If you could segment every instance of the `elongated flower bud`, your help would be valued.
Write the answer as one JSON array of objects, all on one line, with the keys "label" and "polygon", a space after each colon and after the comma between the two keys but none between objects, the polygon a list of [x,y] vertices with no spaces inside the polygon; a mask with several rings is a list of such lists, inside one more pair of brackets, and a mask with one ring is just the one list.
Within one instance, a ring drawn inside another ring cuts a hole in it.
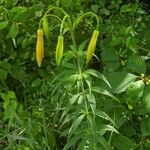
[{"label": "elongated flower bud", "polygon": [[48,39],[49,29],[48,20],[46,16],[43,18],[43,29],[46,36]]},{"label": "elongated flower bud", "polygon": [[64,37],[61,35],[59,35],[58,38],[56,49],[55,58],[57,66],[58,65],[60,64],[63,54],[64,41]]},{"label": "elongated flower bud", "polygon": [[99,33],[99,31],[98,30],[94,30],[92,36],[92,37],[88,46],[86,57],[86,63],[88,63],[91,59],[94,53],[97,41]]},{"label": "elongated flower bud", "polygon": [[41,67],[43,58],[44,56],[44,43],[43,34],[43,30],[42,29],[38,29],[37,33],[37,37],[36,52],[36,59],[39,67]]}]

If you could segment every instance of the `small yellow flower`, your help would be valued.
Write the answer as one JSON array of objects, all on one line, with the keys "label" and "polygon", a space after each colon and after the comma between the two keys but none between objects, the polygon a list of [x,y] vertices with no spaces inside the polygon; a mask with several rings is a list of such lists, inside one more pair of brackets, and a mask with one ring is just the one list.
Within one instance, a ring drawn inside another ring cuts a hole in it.
[{"label": "small yellow flower", "polygon": [[141,76],[143,79],[145,75],[143,74],[141,74]]}]

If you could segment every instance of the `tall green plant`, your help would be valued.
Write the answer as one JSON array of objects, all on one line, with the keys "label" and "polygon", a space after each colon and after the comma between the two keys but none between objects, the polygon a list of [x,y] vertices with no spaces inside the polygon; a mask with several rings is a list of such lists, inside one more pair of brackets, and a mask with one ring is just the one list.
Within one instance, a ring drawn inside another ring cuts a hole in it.
[{"label": "tall green plant", "polygon": [[[60,136],[65,137],[66,141],[63,148],[65,150],[72,148],[73,149],[97,149],[101,146],[101,149],[111,149],[110,145],[104,137],[105,132],[108,131],[119,133],[115,128],[115,122],[98,106],[97,108],[97,101],[101,102],[104,97],[102,95],[108,96],[112,99],[118,101],[112,94],[100,85],[95,84],[101,81],[110,87],[110,85],[104,75],[98,71],[93,69],[89,69],[87,64],[93,56],[96,43],[98,37],[99,21],[97,16],[93,12],[88,12],[78,17],[73,23],[69,15],[60,8],[56,7],[51,7],[45,14],[41,20],[39,24],[39,28],[42,28],[42,20],[43,22],[43,28],[46,32],[44,33],[47,34],[48,28],[48,24],[44,25],[45,22],[44,17],[55,17],[61,21],[60,28],[60,34],[58,38],[58,42],[56,48],[56,53],[55,53],[57,68],[56,66],[57,73],[52,82],[50,83],[51,101],[57,94],[57,98],[54,100],[58,102],[58,106],[54,113],[55,119],[54,118],[55,124],[59,124],[58,129]],[[85,16],[93,16],[97,20],[97,25],[90,42],[86,52],[86,41],[84,41],[78,46],[75,39],[75,30],[81,21]],[[63,40],[66,26],[67,28],[67,32],[70,32],[71,40],[72,38],[71,50],[66,51],[63,56]],[[49,13],[55,9],[60,10],[63,14],[65,18],[61,19],[56,15]],[[105,121],[100,121],[102,119],[107,120],[111,123],[107,124]],[[96,77],[96,83],[94,80]],[[99,124],[98,122],[102,122]]]}]

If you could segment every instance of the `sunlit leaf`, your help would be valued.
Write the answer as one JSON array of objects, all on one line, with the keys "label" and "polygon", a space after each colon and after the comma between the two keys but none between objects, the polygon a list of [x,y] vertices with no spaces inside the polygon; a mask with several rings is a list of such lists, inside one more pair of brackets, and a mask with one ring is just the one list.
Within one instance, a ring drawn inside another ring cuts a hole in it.
[{"label": "sunlit leaf", "polygon": [[127,94],[130,98],[136,102],[136,99],[142,97],[145,85],[143,81],[142,80],[138,80],[140,81],[137,81],[131,84],[127,90]]},{"label": "sunlit leaf", "polygon": [[16,38],[16,37],[19,33],[19,29],[18,24],[14,23],[12,23],[12,24],[9,31],[8,36],[12,38]]},{"label": "sunlit leaf", "polygon": [[114,132],[118,134],[120,133],[112,126],[110,125],[101,125],[100,128],[100,133],[105,133],[105,131],[109,131]]}]

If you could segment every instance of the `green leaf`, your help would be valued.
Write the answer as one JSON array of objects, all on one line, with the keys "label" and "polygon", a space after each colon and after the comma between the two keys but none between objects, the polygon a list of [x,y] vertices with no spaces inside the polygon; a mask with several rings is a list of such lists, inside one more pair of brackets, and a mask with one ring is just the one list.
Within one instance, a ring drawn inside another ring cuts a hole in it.
[{"label": "green leaf", "polygon": [[137,44],[138,40],[134,37],[131,36],[127,38],[126,41],[126,46],[135,53],[137,52]]},{"label": "green leaf", "polygon": [[41,84],[41,79],[37,78],[39,79],[36,79],[32,82],[31,87],[39,87]]},{"label": "green leaf", "polygon": [[112,126],[110,125],[100,125],[100,133],[102,133],[102,135],[106,132],[104,131],[109,131],[114,132],[118,134],[120,133]]},{"label": "green leaf", "polygon": [[81,94],[78,94],[74,95],[70,98],[68,103],[67,106],[66,106],[64,111],[61,116],[60,121],[61,121],[66,114],[71,108],[73,104],[77,101],[80,95]]},{"label": "green leaf", "polygon": [[101,10],[101,14],[108,16],[110,15],[110,10],[107,9],[103,7],[104,8],[99,9]]},{"label": "green leaf", "polygon": [[94,116],[95,119],[96,107],[96,100],[94,94],[90,93],[92,94],[86,94],[87,99],[89,103]]},{"label": "green leaf", "polygon": [[20,81],[24,81],[26,76],[25,69],[24,67],[20,66],[20,64],[19,64],[15,63],[17,64],[12,64],[10,73],[12,77]]},{"label": "green leaf", "polygon": [[13,118],[17,108],[17,103],[15,93],[12,91],[8,91],[6,94],[2,93],[0,93],[0,97],[4,100],[3,106],[4,110],[4,120],[11,119]]},{"label": "green leaf", "polygon": [[78,99],[78,104],[82,104],[83,103],[84,95],[82,94],[81,93]]},{"label": "green leaf", "polygon": [[144,136],[150,136],[150,117],[146,118],[144,118],[141,123],[141,131]]},{"label": "green leaf", "polygon": [[144,145],[145,147],[144,146],[145,149],[143,150],[149,150],[150,148],[150,142],[147,141]]},{"label": "green leaf", "polygon": [[5,3],[9,6],[6,7],[12,7],[16,2],[16,0],[7,0],[7,3]]},{"label": "green leaf", "polygon": [[107,77],[107,80],[108,78],[110,84],[112,88],[112,92],[115,93],[120,93],[125,91],[131,84],[132,83],[136,80],[137,76],[134,75],[129,73],[123,72],[112,72],[114,73],[110,73]]},{"label": "green leaf", "polygon": [[106,72],[116,72],[114,71],[118,70],[119,66],[120,68],[120,63],[119,65],[118,61],[109,61],[108,63],[107,61],[105,68]]},{"label": "green leaf", "polygon": [[147,85],[144,89],[143,98],[143,100],[142,98],[144,105],[145,103],[145,107],[150,114],[150,85]]},{"label": "green leaf", "polygon": [[93,86],[91,90],[94,92],[104,95],[108,96],[119,102],[117,98],[115,96],[105,89],[100,87],[95,87]]},{"label": "green leaf", "polygon": [[132,11],[131,5],[129,4],[125,5],[123,5],[120,9],[120,13],[124,13]]},{"label": "green leaf", "polygon": [[[61,124],[62,125],[58,128],[62,128],[66,123],[71,122],[71,120],[72,120],[76,117],[72,114],[67,115],[69,114],[67,114],[65,118]],[[67,136],[68,132],[69,134],[70,129],[68,129],[64,131],[61,133],[61,136]]]},{"label": "green leaf", "polygon": [[100,118],[110,121],[114,126],[115,124],[115,122],[103,111],[101,111],[97,109],[96,112],[96,116],[100,117]]},{"label": "green leaf", "polygon": [[83,70],[83,74],[88,74],[101,79],[102,80],[106,83],[107,83],[108,86],[111,87],[108,81],[104,75],[98,71],[93,69],[88,69],[84,71]]},{"label": "green leaf", "polygon": [[[72,51],[68,51],[64,53],[64,60],[62,61],[66,62],[70,60],[71,60],[71,59],[76,57],[75,53]],[[66,65],[65,63],[64,65]],[[71,65],[72,65],[72,64],[71,63]]]},{"label": "green leaf", "polygon": [[1,100],[2,98],[5,102],[6,101],[10,98],[6,95],[8,94],[2,93],[0,93]]},{"label": "green leaf", "polygon": [[11,66],[11,65],[12,64],[8,63],[8,59],[3,59],[5,60],[0,61],[0,65],[1,69],[8,70],[6,71],[10,72]]},{"label": "green leaf", "polygon": [[108,143],[103,136],[99,135],[97,138],[97,139],[102,146],[107,150],[111,150],[111,148]]},{"label": "green leaf", "polygon": [[123,131],[122,131],[124,135],[127,135],[125,136],[129,137],[133,136],[137,134],[136,131],[135,126],[129,125],[131,126],[125,126],[123,127]]},{"label": "green leaf", "polygon": [[83,138],[82,140],[78,145],[77,150],[84,150],[85,144],[86,146],[86,142]]},{"label": "green leaf", "polygon": [[16,99],[15,93],[12,91],[8,91],[7,95],[8,97],[8,98],[12,99]]},{"label": "green leaf", "polygon": [[133,30],[133,26],[128,26],[125,31],[125,35],[130,35],[130,34]]},{"label": "green leaf", "polygon": [[1,80],[5,80],[7,77],[8,72],[2,69],[0,69],[0,78]]},{"label": "green leaf", "polygon": [[142,56],[138,56],[138,55],[134,53],[130,56],[129,57],[127,63],[127,68],[129,68],[132,72],[141,73],[145,73],[146,71],[146,66],[145,61],[140,57]]},{"label": "green leaf", "polygon": [[83,76],[86,83],[88,87],[89,93],[91,93],[92,81],[92,79],[90,78],[85,77],[85,73]]},{"label": "green leaf", "polygon": [[63,149],[63,150],[67,150],[71,147],[76,144],[78,140],[82,138],[82,134],[76,134],[74,137],[69,140]]},{"label": "green leaf", "polygon": [[28,44],[28,40],[29,39],[25,38],[22,43],[22,47],[24,50],[27,46]]},{"label": "green leaf", "polygon": [[63,81],[68,82],[73,82],[77,81],[77,80],[79,76],[79,74],[74,74],[70,75],[67,75],[62,78]]},{"label": "green leaf", "polygon": [[113,141],[114,146],[116,149],[117,150],[130,150],[135,148],[135,144],[127,137],[120,135],[119,136],[114,138]]},{"label": "green leaf", "polygon": [[99,7],[101,6],[94,4],[90,6],[92,7],[91,8],[92,12],[96,13],[97,14],[99,10]]},{"label": "green leaf", "polygon": [[86,45],[88,40],[84,41],[80,44],[80,45],[78,49],[78,51],[83,51]]},{"label": "green leaf", "polygon": [[69,105],[72,105],[76,102],[80,95],[78,94],[74,95],[73,96],[69,101]]},{"label": "green leaf", "polygon": [[[122,44],[122,38],[118,37],[120,38],[116,37],[114,38],[113,38],[111,42],[110,41],[109,46],[114,47],[119,45]],[[106,57],[111,57],[111,55],[110,55]],[[114,54],[113,55],[116,57]],[[110,52],[109,50],[108,52]],[[112,52],[112,51],[111,50],[111,52]]]},{"label": "green leaf", "polygon": [[119,60],[118,55],[115,51],[114,49],[107,49],[105,50],[106,49],[103,50],[101,56],[102,54],[102,59],[105,61],[110,61],[111,63]]},{"label": "green leaf", "polygon": [[69,139],[72,135],[73,134],[74,134],[76,130],[81,123],[85,116],[85,114],[83,114],[79,116],[74,122],[71,127],[69,131],[69,137],[68,137]]},{"label": "green leaf", "polygon": [[90,93],[92,94],[86,94],[86,96],[88,100],[89,103],[96,104],[96,102],[94,94]]},{"label": "green leaf", "polygon": [[10,28],[8,35],[8,37],[12,38],[16,38],[16,36],[17,36],[19,32],[19,28],[17,24],[13,22]]},{"label": "green leaf", "polygon": [[[58,82],[56,83],[61,82],[62,82],[62,79],[64,81],[68,80],[70,76],[74,74],[76,72],[73,70],[69,69],[65,69],[65,70],[58,74],[51,82],[52,85],[54,82]],[[61,80],[60,80],[60,79],[61,79]]]},{"label": "green leaf", "polygon": [[127,92],[128,98],[129,98],[134,102],[136,102],[137,99],[142,97],[145,85],[143,81],[142,80],[138,80],[140,81],[137,81],[131,84],[127,90]]},{"label": "green leaf", "polygon": [[9,21],[2,21],[4,22],[0,22],[0,30],[2,30],[7,26],[8,22]]},{"label": "green leaf", "polygon": [[41,85],[41,93],[46,96],[47,90],[48,92],[48,87],[44,81]]},{"label": "green leaf", "polygon": [[95,117],[94,119],[93,115],[87,114],[87,119],[89,123],[90,127],[92,131],[92,133],[95,133],[96,131],[96,126]]}]

